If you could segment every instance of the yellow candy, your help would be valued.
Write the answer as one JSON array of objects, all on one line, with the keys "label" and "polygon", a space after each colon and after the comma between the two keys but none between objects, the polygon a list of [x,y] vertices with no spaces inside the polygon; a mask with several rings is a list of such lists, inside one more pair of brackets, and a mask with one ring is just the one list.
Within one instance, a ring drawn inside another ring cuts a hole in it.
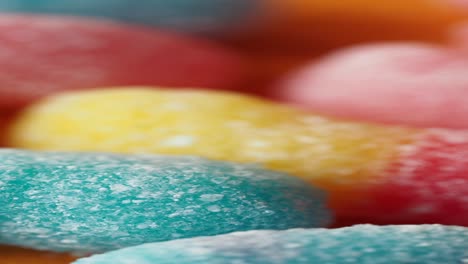
[{"label": "yellow candy", "polygon": [[320,186],[333,190],[346,189],[349,184],[372,183],[396,153],[395,145],[401,145],[410,140],[412,134],[409,130],[335,121],[302,112],[293,108],[256,98],[229,93],[195,90],[168,90],[140,87],[130,87],[126,89],[112,89],[76,92],[60,95],[46,99],[24,111],[13,126],[10,135],[10,146],[40,150],[105,151],[127,153],[148,153],[197,155],[213,159],[239,162],[260,163],[270,168],[301,176]]}]

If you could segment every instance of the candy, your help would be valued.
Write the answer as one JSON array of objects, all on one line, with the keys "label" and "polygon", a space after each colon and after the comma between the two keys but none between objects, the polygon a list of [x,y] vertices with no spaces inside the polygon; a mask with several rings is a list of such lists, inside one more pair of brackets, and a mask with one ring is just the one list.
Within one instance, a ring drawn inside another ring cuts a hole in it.
[{"label": "candy", "polygon": [[[374,221],[388,221],[404,223],[408,219],[418,223],[441,222],[468,226],[468,135],[466,131],[461,132],[438,130],[432,130],[421,136],[417,143],[402,151],[399,159],[393,162],[386,170],[387,182],[371,190],[370,201],[371,206],[367,205],[359,210],[374,210],[376,216]],[[386,219],[380,219],[384,214]]]},{"label": "candy", "polygon": [[468,132],[431,129],[421,130],[389,126],[380,126],[329,119],[263,100],[240,95],[216,92],[160,90],[134,87],[130,89],[85,91],[57,96],[43,101],[24,111],[13,125],[9,135],[11,146],[42,150],[107,151],[129,153],[145,152],[167,154],[191,154],[219,160],[264,164],[268,168],[300,176],[330,193],[330,205],[335,211],[340,221],[352,223],[435,223],[468,225]]},{"label": "candy", "polygon": [[22,12],[73,15],[106,18],[122,21],[152,25],[163,26],[187,31],[204,32],[216,32],[233,28],[239,25],[240,20],[246,22],[261,10],[259,0],[145,0],[141,0],[136,3],[131,0],[123,0],[119,1],[111,0],[92,0],[70,1],[42,0],[0,0],[0,12]]},{"label": "candy", "polygon": [[0,210],[0,243],[44,250],[82,252],[99,252],[151,242],[256,229],[285,229],[293,227],[310,227],[327,225],[330,215],[325,207],[323,193],[311,187],[294,177],[261,169],[254,166],[211,161],[195,157],[77,153],[31,152],[5,149],[0,151],[0,200],[4,201]]},{"label": "candy", "polygon": [[433,45],[421,44],[402,43],[394,44],[365,45],[337,52],[330,56],[305,68],[287,79],[281,88],[282,98],[295,102],[311,110],[330,115],[369,121],[429,127],[468,128],[468,108],[464,99],[468,96],[467,90],[468,82],[468,65],[466,57],[456,51]]},{"label": "candy", "polygon": [[468,51],[468,23],[461,23],[452,29],[452,30],[449,35],[450,43],[453,47],[460,50],[466,55]]},{"label": "candy", "polygon": [[361,225],[348,228],[331,230],[321,229],[294,229],[283,231],[254,231],[234,233],[211,237],[204,237],[149,244],[120,250],[79,260],[74,264],[105,264],[109,263],[122,264],[127,263],[131,259],[132,263],[144,264],[161,263],[214,263],[249,263],[253,264],[268,263],[325,263],[329,264],[358,263],[364,264],[395,263],[417,263],[434,264],[445,263],[449,264],[464,263],[468,258],[468,229],[460,227],[447,227],[435,225],[409,226],[394,226],[380,227],[368,225]]},{"label": "candy", "polygon": [[161,85],[181,87],[234,88],[243,81],[244,76],[241,69],[241,58],[214,44],[169,33],[116,23],[67,18],[32,16],[0,16],[0,67],[3,71],[0,75],[0,108],[15,107],[32,101],[40,97],[62,91],[116,85]]}]

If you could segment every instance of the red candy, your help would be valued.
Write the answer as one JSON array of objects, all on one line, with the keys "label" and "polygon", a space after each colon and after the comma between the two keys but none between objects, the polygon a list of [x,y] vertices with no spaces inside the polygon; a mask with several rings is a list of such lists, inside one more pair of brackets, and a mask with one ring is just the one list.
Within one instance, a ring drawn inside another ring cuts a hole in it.
[{"label": "red candy", "polygon": [[0,108],[13,108],[30,102],[40,97],[65,90],[124,85],[149,85],[214,88],[234,88],[243,80],[240,58],[211,43],[146,28],[109,22],[55,17],[29,16],[0,16],[0,23],[0,92]]},{"label": "red candy", "polygon": [[[468,194],[467,190],[468,182],[468,134],[462,132],[458,135],[453,131],[448,133],[434,131],[434,133],[429,133],[415,149],[410,149],[401,157],[399,161],[391,165],[387,173],[389,182],[373,192],[371,198],[381,206],[377,207],[372,209],[395,217],[386,219],[401,223],[403,219],[411,219],[420,223],[441,223],[459,225],[468,225]],[[377,219],[383,214],[376,214]]]},{"label": "red candy", "polygon": [[357,223],[394,224],[442,223],[448,225],[457,225],[468,226],[468,135],[466,131],[429,130],[421,134],[419,139],[412,144],[402,148],[398,159],[390,163],[386,170],[382,172],[383,180],[380,184],[376,184],[367,190],[365,203],[354,203],[338,209],[343,216],[338,226]]}]

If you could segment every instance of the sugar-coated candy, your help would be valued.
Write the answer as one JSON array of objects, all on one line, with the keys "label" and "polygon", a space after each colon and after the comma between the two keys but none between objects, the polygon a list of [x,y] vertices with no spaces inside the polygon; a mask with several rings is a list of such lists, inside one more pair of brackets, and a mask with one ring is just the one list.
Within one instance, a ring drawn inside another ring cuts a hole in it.
[{"label": "sugar-coated candy", "polygon": [[257,229],[286,229],[294,227],[315,227],[328,225],[330,215],[325,206],[325,194],[321,191],[311,187],[295,177],[262,169],[253,165],[244,165],[207,160],[197,157],[107,154],[99,153],[33,152],[3,148],[0,152],[0,200],[2,204],[0,211],[0,244],[14,245],[37,249],[61,252],[100,252],[152,242]]},{"label": "sugar-coated candy", "polygon": [[198,86],[210,88],[234,88],[243,81],[242,59],[228,50],[212,43],[157,30],[117,23],[76,18],[33,16],[15,16],[1,15],[0,20],[0,67],[3,71],[0,75],[0,109],[17,107],[43,96],[66,90],[92,88],[102,86],[125,85],[164,85],[172,87]]},{"label": "sugar-coated candy", "polygon": [[218,92],[161,90],[134,87],[129,89],[84,91],[60,95],[44,100],[21,113],[9,132],[9,141],[12,146],[40,150],[107,151],[129,153],[145,152],[167,154],[189,154],[220,160],[263,164],[268,168],[300,176],[330,193],[330,205],[340,219],[357,223],[434,223],[468,225],[468,132],[438,129],[415,129],[348,122],[330,119],[264,100],[235,94]]},{"label": "sugar-coated candy", "polygon": [[336,52],[308,66],[286,79],[280,90],[283,99],[294,101],[310,110],[330,115],[368,121],[428,127],[468,128],[468,110],[465,99],[468,94],[466,87],[468,87],[468,67],[467,58],[458,51],[434,45],[406,43],[384,44],[363,45]]},{"label": "sugar-coated candy", "polygon": [[275,263],[307,264],[312,263],[342,264],[347,263],[374,264],[400,263],[451,264],[467,263],[468,259],[468,228],[449,226],[429,225],[413,226],[409,225],[380,227],[369,225],[360,225],[352,227],[339,229],[294,229],[282,231],[253,231],[232,233],[218,236],[176,240],[167,242],[147,244],[78,260],[74,264],[105,264],[109,263],[118,264],[134,263],[143,264],[164,263],[197,264],[248,263],[252,264]]},{"label": "sugar-coated candy", "polygon": [[261,1],[257,0],[140,0],[136,2],[131,0],[83,0],[77,1],[37,0],[0,0],[0,12],[56,14],[94,17],[111,19],[128,22],[168,27],[186,31],[205,32],[217,32],[237,27],[241,23],[253,18],[254,14],[259,15]]}]

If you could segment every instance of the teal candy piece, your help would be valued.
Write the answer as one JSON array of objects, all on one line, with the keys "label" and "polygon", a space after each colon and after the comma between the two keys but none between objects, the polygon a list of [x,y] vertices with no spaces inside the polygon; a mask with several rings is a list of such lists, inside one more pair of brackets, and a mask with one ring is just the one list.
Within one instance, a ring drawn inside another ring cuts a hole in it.
[{"label": "teal candy piece", "polygon": [[5,244],[52,251],[81,253],[102,252],[145,243],[257,229],[286,229],[294,227],[310,227],[325,226],[331,217],[325,206],[324,193],[309,186],[299,179],[275,172],[265,170],[255,166],[213,161],[195,157],[85,153],[37,152],[3,149],[0,153],[0,229],[0,244]]},{"label": "teal candy piece", "polygon": [[131,263],[146,264],[167,264],[171,263],[184,264],[224,264],[228,263],[271,264],[343,264],[347,263],[370,264],[457,264],[468,263],[468,228],[433,225],[409,226],[388,226],[382,227],[367,225],[362,225],[339,229],[293,229],[285,231],[257,231],[241,232],[218,236],[176,240],[167,242],[147,244],[78,260],[73,264],[127,264]]},{"label": "teal candy piece", "polygon": [[236,27],[245,23],[261,10],[260,5],[261,0],[0,0],[0,12],[40,13],[96,17],[149,25],[166,27],[188,31],[201,32],[217,32]]}]

